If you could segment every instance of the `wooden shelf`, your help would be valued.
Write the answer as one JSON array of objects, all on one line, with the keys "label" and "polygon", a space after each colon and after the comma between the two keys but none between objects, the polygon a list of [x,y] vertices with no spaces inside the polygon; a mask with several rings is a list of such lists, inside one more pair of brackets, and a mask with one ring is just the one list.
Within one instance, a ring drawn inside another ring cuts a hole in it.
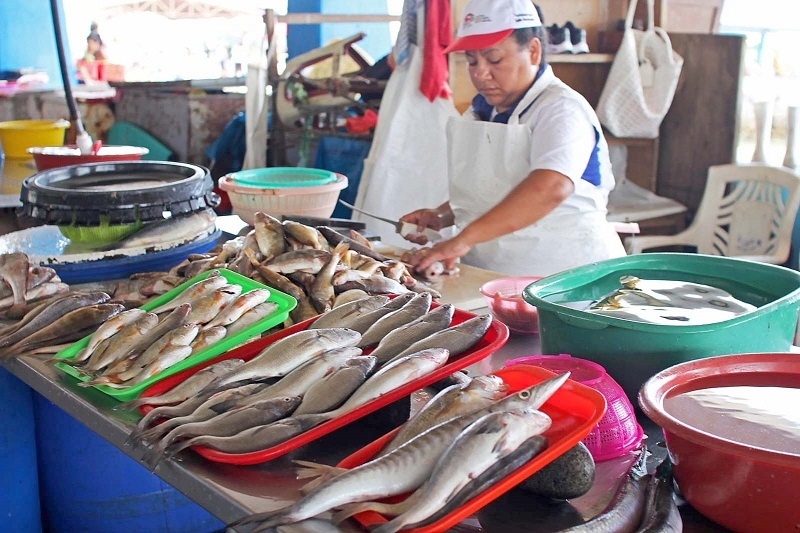
[{"label": "wooden shelf", "polygon": [[611,63],[614,58],[614,54],[598,53],[589,53],[587,54],[548,54],[546,57],[547,62],[552,63]]}]

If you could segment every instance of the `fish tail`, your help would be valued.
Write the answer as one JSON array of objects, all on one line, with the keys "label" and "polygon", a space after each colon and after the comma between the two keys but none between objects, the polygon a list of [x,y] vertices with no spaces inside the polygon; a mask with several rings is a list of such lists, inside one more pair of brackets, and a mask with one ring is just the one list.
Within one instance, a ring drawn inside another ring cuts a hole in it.
[{"label": "fish tail", "polygon": [[306,494],[310,492],[322,484],[347,471],[347,469],[301,460],[295,460],[294,463],[304,467],[296,469],[297,479],[316,478],[300,488],[301,493]]},{"label": "fish tail", "polygon": [[172,442],[165,447],[163,454],[164,459],[172,457],[181,451],[187,448],[196,444],[198,437],[192,437],[194,438],[187,439],[177,442]]},{"label": "fish tail", "polygon": [[256,524],[256,527],[250,530],[251,533],[261,532],[269,528],[289,523],[292,523],[291,516],[292,504],[290,506],[280,509],[262,513],[256,513],[238,520],[227,525],[228,528],[234,528],[245,525]]}]

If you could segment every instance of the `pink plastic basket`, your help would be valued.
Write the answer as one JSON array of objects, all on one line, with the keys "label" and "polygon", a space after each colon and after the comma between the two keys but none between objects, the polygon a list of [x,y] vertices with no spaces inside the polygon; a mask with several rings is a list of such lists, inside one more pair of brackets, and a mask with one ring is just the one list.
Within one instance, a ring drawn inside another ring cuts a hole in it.
[{"label": "pink plastic basket", "polygon": [[541,355],[524,357],[507,361],[505,367],[520,364],[527,364],[541,367],[556,373],[570,371],[572,379],[597,390],[605,397],[607,405],[606,412],[597,425],[583,441],[596,461],[617,458],[638,447],[644,436],[643,430],[636,420],[634,408],[621,387],[605,370],[601,365],[588,360],[572,357],[566,353],[556,356]]},{"label": "pink plastic basket", "polygon": [[485,300],[492,316],[505,324],[512,331],[518,333],[533,334],[538,333],[538,309],[524,300],[521,293],[527,286],[542,278],[531,276],[512,276],[494,279],[483,284],[479,289]]}]

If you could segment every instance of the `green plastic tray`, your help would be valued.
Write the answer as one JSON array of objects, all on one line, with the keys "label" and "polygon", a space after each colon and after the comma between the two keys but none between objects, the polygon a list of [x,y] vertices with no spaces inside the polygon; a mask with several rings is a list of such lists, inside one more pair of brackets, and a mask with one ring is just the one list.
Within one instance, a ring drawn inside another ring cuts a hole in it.
[{"label": "green plastic tray", "polygon": [[325,185],[338,181],[335,173],[325,170],[302,167],[273,167],[268,168],[253,169],[241,171],[230,174],[232,181],[237,184],[262,188],[285,188],[308,187]]},{"label": "green plastic tray", "polygon": [[[298,304],[294,298],[271,287],[261,284],[230,270],[219,269],[221,275],[231,284],[240,285],[245,293],[257,288],[266,288],[271,292],[267,301],[274,302],[278,305],[277,309],[270,315],[240,331],[214,344],[134,386],[121,389],[100,385],[93,386],[98,390],[121,401],[136,399],[142,391],[152,384],[178,372],[182,371],[223,353],[241,344],[251,338],[286,320],[289,312]],[[142,310],[149,311],[170,301],[191,285],[207,277],[211,271],[207,271],[194,277],[164,294],[141,306]],[[79,351],[87,345],[91,335],[88,335],[55,355],[55,358],[66,359],[74,358]],[[82,374],[72,366],[57,362],[56,367],[81,381],[87,381],[91,378]]]},{"label": "green plastic tray", "polygon": [[[720,256],[673,253],[645,253],[600,262],[567,270],[532,283],[523,290],[523,299],[538,308],[541,354],[569,354],[601,364],[612,377],[617,380],[636,406],[639,389],[645,381],[660,371],[683,362],[717,355],[789,351],[794,339],[800,305],[800,272],[779,266]],[[645,323],[592,313],[584,310],[592,302],[617,289],[621,275],[633,275],[644,279],[685,281],[709,285],[727,291],[738,299],[754,305],[757,309],[725,321],[704,325],[666,325]]]}]

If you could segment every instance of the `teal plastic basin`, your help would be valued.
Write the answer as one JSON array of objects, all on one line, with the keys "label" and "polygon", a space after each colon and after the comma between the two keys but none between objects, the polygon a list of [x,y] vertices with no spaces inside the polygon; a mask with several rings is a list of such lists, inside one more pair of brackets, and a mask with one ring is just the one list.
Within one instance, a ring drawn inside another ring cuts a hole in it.
[{"label": "teal plastic basin", "polygon": [[[639,390],[645,381],[660,371],[683,362],[717,355],[789,351],[794,339],[800,305],[800,272],[778,266],[719,256],[672,253],[646,253],[608,260],[572,269],[544,278],[529,285],[523,291],[523,299],[538,308],[541,348],[544,355],[566,353],[600,363],[623,388],[634,405]],[[583,311],[590,303],[619,288],[619,277],[631,275],[644,279],[685,281],[709,285],[726,291],[738,299],[754,305],[757,309],[725,321],[704,325],[666,325],[643,323]]]},{"label": "teal plastic basin", "polygon": [[310,187],[324,185],[335,182],[337,178],[335,173],[325,170],[301,167],[273,167],[267,168],[252,169],[231,173],[230,177],[236,184],[254,187],[274,189],[281,188]]}]

